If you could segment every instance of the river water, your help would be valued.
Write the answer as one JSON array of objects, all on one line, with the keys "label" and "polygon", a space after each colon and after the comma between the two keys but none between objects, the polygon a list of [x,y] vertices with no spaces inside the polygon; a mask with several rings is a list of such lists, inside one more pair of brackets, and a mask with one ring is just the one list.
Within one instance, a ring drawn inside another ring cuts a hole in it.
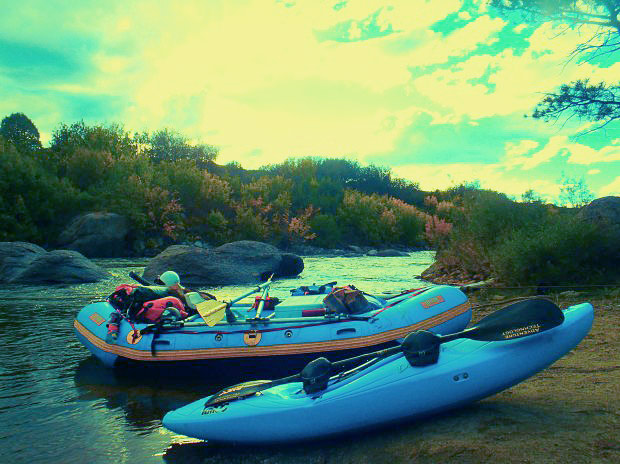
[{"label": "river water", "polygon": [[[76,312],[90,302],[103,300],[120,283],[129,282],[128,273],[134,271],[141,274],[147,260],[121,260],[96,260],[111,273],[111,277],[98,283],[63,286],[4,286],[0,288],[0,462],[21,463],[130,463],[187,462],[188,456],[182,449],[191,449],[191,460],[199,462],[210,453],[209,444],[196,445],[196,441],[172,433],[162,427],[161,419],[166,412],[214,392],[222,386],[187,379],[169,378],[144,379],[103,367],[76,339],[72,325]],[[353,284],[365,292],[377,294],[397,292],[424,284],[416,278],[433,260],[433,252],[413,252],[407,257],[304,257],[305,268],[300,277],[275,281],[269,295],[281,298],[289,296],[289,290],[300,285],[319,284],[337,280],[339,285]],[[203,289],[217,295],[219,299],[231,299],[250,288],[228,286]]]}]

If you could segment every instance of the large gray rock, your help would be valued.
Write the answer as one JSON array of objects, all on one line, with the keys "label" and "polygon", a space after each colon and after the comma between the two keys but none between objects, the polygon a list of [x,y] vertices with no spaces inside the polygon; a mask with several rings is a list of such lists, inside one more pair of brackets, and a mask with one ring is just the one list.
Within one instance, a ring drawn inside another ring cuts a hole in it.
[{"label": "large gray rock", "polygon": [[77,283],[96,282],[109,276],[109,273],[76,251],[68,250],[56,250],[49,252],[39,254],[29,263],[27,267],[16,273],[10,281],[12,283],[49,284],[50,283]]},{"label": "large gray rock", "polygon": [[37,245],[26,242],[0,242],[0,282],[7,282],[13,279],[15,275],[22,271],[39,255],[47,253],[44,249]]},{"label": "large gray rock", "polygon": [[392,257],[409,256],[408,253],[393,249],[383,249],[381,250],[370,250],[367,254],[368,256],[387,257]]},{"label": "large gray rock", "polygon": [[89,258],[122,257],[126,256],[128,251],[127,236],[129,232],[129,223],[125,217],[114,213],[94,212],[81,215],[72,220],[59,237],[58,242],[59,248],[77,251]]},{"label": "large gray rock", "polygon": [[278,271],[278,276],[297,276],[302,272],[304,268],[304,264],[303,259],[299,256],[295,254],[291,253],[282,253],[281,258],[280,265]]},{"label": "large gray rock", "polygon": [[151,259],[144,272],[144,279],[152,280],[167,270],[173,270],[180,275],[182,284],[192,286],[210,286],[244,284],[252,284],[265,279],[273,273],[275,277],[297,276],[303,269],[304,265],[301,257],[290,253],[283,253],[275,247],[266,243],[251,241],[239,241],[226,244],[213,249],[208,249],[183,245],[172,245],[158,255]]},{"label": "large gray rock", "polygon": [[620,240],[620,197],[616,196],[609,196],[599,198],[594,200],[579,211],[578,215],[582,220],[597,224],[605,229]]}]

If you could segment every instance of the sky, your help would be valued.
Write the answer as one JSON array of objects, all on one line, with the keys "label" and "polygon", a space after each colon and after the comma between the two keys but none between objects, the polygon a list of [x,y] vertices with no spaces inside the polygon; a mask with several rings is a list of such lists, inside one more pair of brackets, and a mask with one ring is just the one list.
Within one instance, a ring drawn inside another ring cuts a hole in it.
[{"label": "sky", "polygon": [[348,158],[392,169],[393,175],[416,182],[425,190],[443,189],[465,182],[479,182],[481,186],[518,198],[531,188],[550,201],[557,198],[562,178],[583,179],[595,196],[620,195],[620,121],[586,135],[574,137],[588,125],[577,121],[552,124],[526,117],[545,93],[576,79],[619,82],[620,64],[612,59],[581,63],[568,59],[569,53],[588,36],[588,27],[572,31],[550,23],[528,24],[518,16],[506,18],[489,9],[486,0],[347,0],[197,0],[167,1],[145,0],[68,1],[26,0],[9,3],[0,17],[0,118],[21,111],[35,123],[45,145],[61,123],[121,124],[129,131],[172,129],[197,142],[219,146],[218,163],[239,162],[246,170],[305,156]]}]

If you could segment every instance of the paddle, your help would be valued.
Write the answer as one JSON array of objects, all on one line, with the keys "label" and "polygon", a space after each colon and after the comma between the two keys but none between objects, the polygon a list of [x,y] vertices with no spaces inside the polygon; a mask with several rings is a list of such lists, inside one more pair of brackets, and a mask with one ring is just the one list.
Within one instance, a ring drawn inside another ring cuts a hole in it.
[{"label": "paddle", "polygon": [[198,313],[205,323],[210,327],[216,325],[222,318],[225,314],[225,311],[227,307],[227,303],[214,300],[208,300],[196,304],[196,309]]},{"label": "paddle", "polygon": [[[196,304],[196,308],[198,313],[207,325],[211,327],[221,320],[224,315],[230,316],[226,313],[230,312],[231,322],[234,322],[234,316],[230,310],[229,311],[230,306],[248,296],[261,290],[266,286],[270,285],[272,282],[264,282],[253,289],[236,298],[229,302],[222,302],[215,300],[209,300]],[[162,328],[179,328],[183,326],[183,321],[178,321],[169,327],[156,324],[151,324],[140,330],[142,334],[148,333],[154,330],[158,330]]]},{"label": "paddle", "polygon": [[207,325],[211,327],[221,320],[225,314],[227,308],[246,297],[261,290],[265,291],[271,284],[271,276],[268,281],[261,284],[249,291],[229,302],[219,302],[215,300],[210,300],[199,303],[195,306],[198,312]]},{"label": "paddle", "polygon": [[[441,336],[425,331],[414,332],[408,335],[402,345],[358,356],[333,363],[330,372],[334,373],[349,369],[359,364],[375,358],[383,358],[396,354],[405,352],[408,360],[413,359],[419,365],[427,365],[437,360],[439,345],[448,341],[464,338],[481,341],[499,341],[519,338],[545,331],[562,324],[564,317],[563,313],[552,301],[541,299],[533,299],[516,303],[499,310],[483,318],[474,326],[457,333]],[[294,375],[271,381],[263,381],[238,384],[224,389],[216,393],[205,403],[205,407],[252,395],[272,387],[301,380],[303,374],[299,373]],[[432,362],[428,362],[429,351]]]}]

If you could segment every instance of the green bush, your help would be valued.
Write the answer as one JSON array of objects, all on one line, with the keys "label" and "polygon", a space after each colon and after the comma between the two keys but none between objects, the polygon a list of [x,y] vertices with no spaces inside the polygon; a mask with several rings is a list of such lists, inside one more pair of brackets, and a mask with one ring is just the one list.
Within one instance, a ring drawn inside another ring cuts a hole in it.
[{"label": "green bush", "polygon": [[89,208],[93,202],[92,197],[76,189],[65,179],[60,179],[46,170],[38,158],[31,154],[23,154],[17,151],[13,145],[0,138],[0,224],[0,241],[28,241],[43,244],[49,244],[54,241],[61,230],[71,218]]},{"label": "green bush", "polygon": [[333,215],[321,214],[316,214],[310,221],[312,231],[317,234],[316,238],[313,241],[313,245],[325,248],[333,248],[339,246],[343,240],[343,235],[342,230],[336,219]]},{"label": "green bush", "polygon": [[336,218],[344,235],[348,238],[349,243],[376,246],[381,246],[399,244],[410,245],[421,245],[423,241],[426,215],[413,206],[393,197],[385,195],[367,195],[354,190],[346,190]]},{"label": "green bush", "polygon": [[234,240],[251,240],[264,241],[268,239],[269,224],[265,217],[257,214],[254,209],[244,204],[236,205],[235,214],[232,230],[232,236]]},{"label": "green bush", "polygon": [[229,240],[230,236],[229,222],[221,212],[217,211],[211,211],[207,216],[204,224],[204,228],[199,235],[215,245],[220,245],[225,243]]},{"label": "green bush", "polygon": [[360,192],[352,190],[347,190],[342,203],[337,214],[337,219],[350,243],[355,243],[374,246],[380,245],[386,242],[386,238],[389,234],[390,224],[386,222],[382,215],[384,208],[378,196],[376,195],[365,195]]},{"label": "green bush", "polygon": [[73,185],[77,187],[81,190],[88,190],[97,185],[105,182],[106,178],[106,174],[114,163],[114,161],[108,152],[92,150],[84,147],[78,147],[66,160],[66,175]]},{"label": "green bush", "polygon": [[615,277],[606,274],[611,270],[618,270],[614,262],[614,248],[611,239],[604,231],[592,224],[581,221],[573,216],[557,214],[549,216],[544,222],[519,229],[505,235],[502,241],[491,250],[490,255],[494,275],[502,282],[509,284],[528,284],[567,285],[609,281]]},{"label": "green bush", "polygon": [[545,205],[529,205],[512,201],[502,194],[496,192],[468,189],[455,189],[458,194],[451,199],[459,206],[448,209],[445,213],[454,226],[447,240],[440,242],[437,256],[437,260],[447,269],[454,269],[479,278],[487,278],[493,275],[492,253],[495,247],[503,243],[511,234],[521,230],[532,230],[551,213]]}]

